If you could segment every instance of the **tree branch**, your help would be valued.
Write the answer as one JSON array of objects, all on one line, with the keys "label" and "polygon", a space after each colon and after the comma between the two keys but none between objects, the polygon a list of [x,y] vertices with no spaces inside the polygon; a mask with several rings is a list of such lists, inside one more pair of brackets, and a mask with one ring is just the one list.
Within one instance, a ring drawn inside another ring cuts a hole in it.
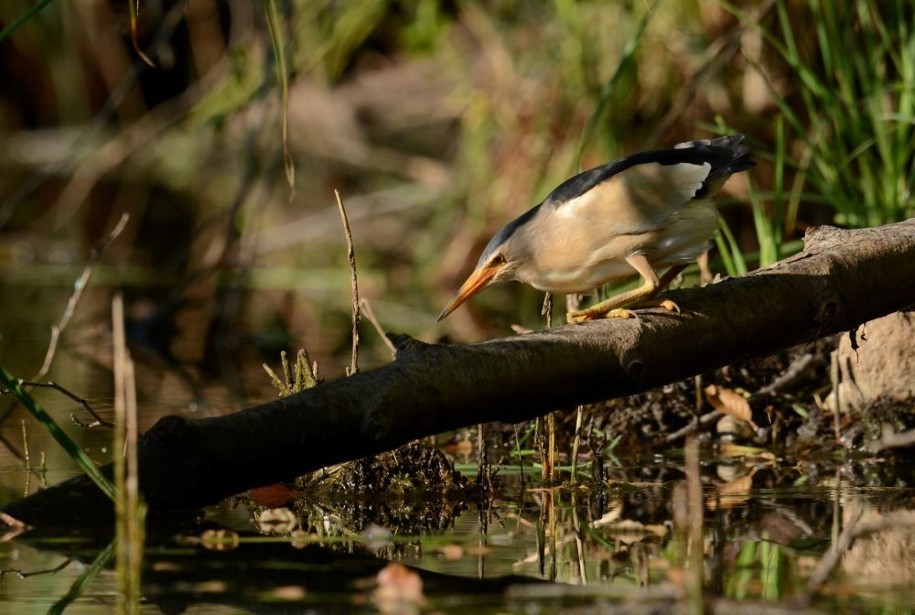
[{"label": "tree branch", "polygon": [[[331,464],[389,450],[417,438],[481,422],[500,421],[514,423],[557,409],[632,394],[749,358],[852,329],[866,321],[915,305],[915,220],[878,228],[848,231],[822,226],[807,235],[804,252],[763,270],[701,288],[674,291],[668,294],[681,308],[680,315],[659,310],[639,311],[639,319],[613,319],[568,326],[470,345],[430,345],[402,336],[391,336],[398,350],[396,360],[381,368],[323,384],[312,389],[227,416],[202,419],[164,417],[140,441],[141,486],[151,509],[196,507],[249,488],[288,478]],[[31,510],[20,501],[6,509],[17,518]]]}]

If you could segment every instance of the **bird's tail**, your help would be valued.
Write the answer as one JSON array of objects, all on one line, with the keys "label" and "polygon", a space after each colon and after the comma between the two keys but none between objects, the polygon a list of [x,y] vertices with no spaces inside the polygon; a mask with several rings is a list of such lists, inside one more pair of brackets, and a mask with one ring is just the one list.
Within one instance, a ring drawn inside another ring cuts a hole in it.
[{"label": "bird's tail", "polygon": [[701,190],[696,196],[698,198],[716,192],[731,175],[756,167],[756,162],[752,159],[750,148],[742,143],[744,135],[737,134],[706,140],[694,140],[675,145],[675,149],[694,148],[706,149],[710,155],[709,159],[714,162]]}]

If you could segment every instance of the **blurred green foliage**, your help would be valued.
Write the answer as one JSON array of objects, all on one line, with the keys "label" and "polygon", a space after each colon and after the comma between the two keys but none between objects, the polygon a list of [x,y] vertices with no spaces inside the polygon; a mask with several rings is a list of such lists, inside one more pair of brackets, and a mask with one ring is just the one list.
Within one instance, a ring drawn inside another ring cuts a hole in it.
[{"label": "blurred green foliage", "polygon": [[[290,0],[246,5],[215,1],[195,3],[140,3],[137,43],[158,65],[145,68],[131,48],[127,7],[54,3],[17,30],[0,49],[10,88],[0,96],[0,136],[6,143],[0,192],[0,224],[17,231],[83,242],[120,208],[141,210],[136,222],[193,226],[188,245],[173,247],[171,269],[143,254],[161,254],[140,231],[125,261],[154,264],[159,278],[230,267],[239,275],[224,277],[243,292],[267,270],[292,271],[275,291],[237,305],[254,333],[283,321],[294,339],[320,334],[318,361],[345,349],[348,300],[343,234],[333,225],[333,188],[341,189],[351,211],[360,273],[383,326],[431,339],[442,333],[431,324],[441,303],[463,279],[491,232],[535,203],[571,173],[633,151],[726,132],[743,132],[761,164],[751,174],[732,179],[721,199],[722,231],[712,269],[737,274],[796,250],[805,227],[815,224],[873,225],[913,215],[915,46],[911,2],[860,0],[851,3],[705,0],[641,2],[510,1],[496,2]],[[531,290],[511,287],[482,294],[443,325],[460,338],[480,338],[515,322],[538,327],[540,296]],[[289,144],[298,175],[294,200],[282,183],[282,143],[275,42],[282,41],[289,89]],[[1,22],[12,23],[27,7],[14,2],[0,7]],[[292,290],[298,298],[296,314],[309,313],[305,326],[281,298]],[[264,6],[274,6],[279,26],[270,38]]]},{"label": "blurred green foliage", "polygon": [[796,95],[773,88],[773,98],[792,133],[790,139],[797,180],[790,199],[789,220],[796,221],[805,180],[834,208],[836,223],[859,228],[902,220],[915,214],[913,183],[915,168],[915,6],[904,0],[885,2],[871,0],[837,3],[814,0],[798,6],[782,2],[776,3],[777,23],[768,28],[753,22],[746,12],[728,3],[723,3],[746,24],[760,30],[769,46],[794,73]]}]

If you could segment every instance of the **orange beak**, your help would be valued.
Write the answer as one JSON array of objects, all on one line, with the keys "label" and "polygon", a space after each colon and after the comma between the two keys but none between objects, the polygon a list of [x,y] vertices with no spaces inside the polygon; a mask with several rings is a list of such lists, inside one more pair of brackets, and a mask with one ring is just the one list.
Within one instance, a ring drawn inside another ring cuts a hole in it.
[{"label": "orange beak", "polygon": [[493,279],[499,269],[496,267],[484,267],[474,271],[464,283],[455,295],[444,308],[438,317],[436,323],[440,322],[468,299],[486,287]]}]

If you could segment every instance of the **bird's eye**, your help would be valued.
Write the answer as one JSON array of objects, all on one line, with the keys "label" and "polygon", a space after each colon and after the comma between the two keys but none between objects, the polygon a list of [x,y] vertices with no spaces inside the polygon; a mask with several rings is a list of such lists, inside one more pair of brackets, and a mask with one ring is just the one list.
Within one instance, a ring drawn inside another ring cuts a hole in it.
[{"label": "bird's eye", "polygon": [[497,254],[489,261],[489,266],[498,266],[504,264],[506,260],[505,256],[501,254]]}]

